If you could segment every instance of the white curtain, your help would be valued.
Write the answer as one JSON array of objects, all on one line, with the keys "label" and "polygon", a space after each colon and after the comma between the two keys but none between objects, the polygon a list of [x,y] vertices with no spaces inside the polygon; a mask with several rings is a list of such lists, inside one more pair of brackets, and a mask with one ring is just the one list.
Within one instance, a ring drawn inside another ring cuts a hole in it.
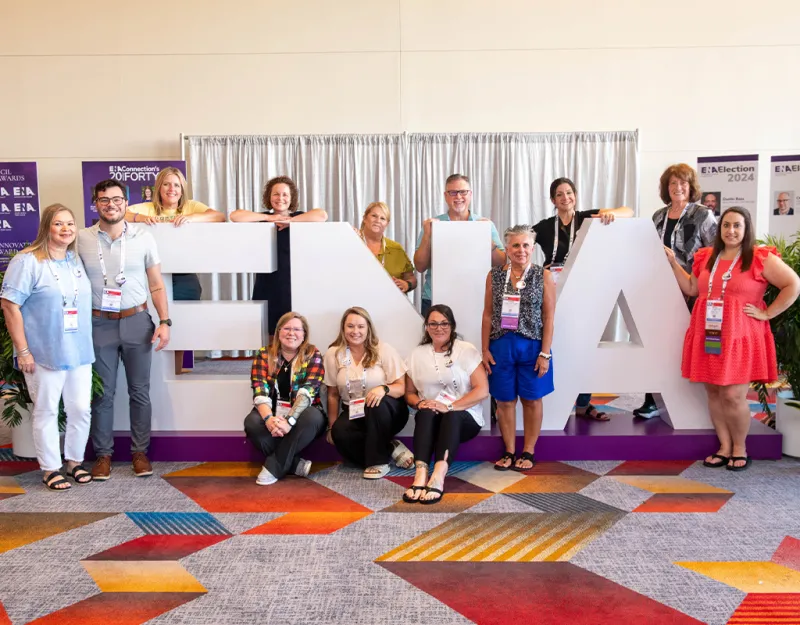
[{"label": "white curtain", "polygon": [[[262,210],[261,197],[265,183],[273,176],[288,175],[298,184],[300,209],[325,208],[331,221],[346,221],[357,226],[368,203],[379,200],[388,203],[393,215],[386,235],[402,244],[412,258],[422,221],[446,210],[443,197],[445,177],[455,172],[468,175],[473,191],[472,208],[475,214],[492,219],[502,235],[504,228],[520,223],[533,224],[554,214],[548,188],[554,178],[565,176],[574,180],[578,191],[578,210],[630,206],[638,215],[638,131],[543,133],[500,133],[296,136],[187,136],[187,158],[193,198],[228,213],[237,209]],[[212,299],[249,299],[252,289],[251,275],[200,277]]]}]

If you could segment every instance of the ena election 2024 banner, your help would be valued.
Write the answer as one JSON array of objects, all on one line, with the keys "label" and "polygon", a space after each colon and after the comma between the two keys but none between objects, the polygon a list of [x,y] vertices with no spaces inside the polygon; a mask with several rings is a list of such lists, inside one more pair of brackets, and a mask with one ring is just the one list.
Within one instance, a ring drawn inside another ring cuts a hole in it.
[{"label": "ena election 2024 banner", "polygon": [[36,238],[39,224],[39,208],[37,166],[35,162],[9,162],[0,164],[0,271],[5,271],[11,256],[29,244]]},{"label": "ena election 2024 banner", "polygon": [[729,156],[699,157],[697,170],[702,193],[700,202],[714,211],[717,217],[726,209],[732,206],[740,206],[749,210],[755,227],[757,218],[756,203],[757,199],[758,155],[744,155],[742,156]]},{"label": "ena election 2024 banner", "polygon": [[120,182],[125,192],[129,205],[151,201],[155,192],[155,179],[160,170],[170,166],[177,168],[186,176],[185,161],[84,161],[82,165],[84,194],[85,226],[90,226],[97,222],[98,218],[96,208],[92,200],[92,193],[94,185],[102,180],[113,179]]},{"label": "ena election 2024 banner", "polygon": [[800,154],[791,156],[772,156],[770,165],[771,179],[770,189],[769,224],[768,231],[770,235],[789,237],[795,235],[800,227]]}]

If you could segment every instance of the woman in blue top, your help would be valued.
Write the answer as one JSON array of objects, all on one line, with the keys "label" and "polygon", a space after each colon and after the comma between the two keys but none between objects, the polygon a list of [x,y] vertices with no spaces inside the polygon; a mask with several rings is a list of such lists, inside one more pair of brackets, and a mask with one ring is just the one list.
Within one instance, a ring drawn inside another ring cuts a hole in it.
[{"label": "woman in blue top", "polygon": [[[91,314],[91,286],[76,249],[77,230],[73,211],[58,203],[43,210],[36,240],[12,259],[5,274],[0,299],[6,322],[14,347],[19,369],[23,372],[34,405],[32,413],[34,443],[44,482],[52,490],[65,490],[70,488],[65,472],[78,484],[91,482],[91,475],[82,465],[91,419],[90,410],[93,352]],[[62,469],[58,423],[59,400],[63,397],[67,416],[64,453],[66,462]]]}]

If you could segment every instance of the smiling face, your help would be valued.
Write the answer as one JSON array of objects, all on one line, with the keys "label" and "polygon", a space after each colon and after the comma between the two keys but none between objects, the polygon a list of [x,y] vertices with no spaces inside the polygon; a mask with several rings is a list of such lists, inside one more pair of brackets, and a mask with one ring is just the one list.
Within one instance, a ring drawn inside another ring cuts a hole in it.
[{"label": "smiling face", "polygon": [[575,209],[576,201],[576,196],[571,186],[567,183],[562,183],[557,187],[552,201],[559,213],[567,213],[572,211]]},{"label": "smiling face", "polygon": [[297,351],[303,342],[305,337],[305,333],[302,321],[298,318],[292,318],[285,323],[278,331],[279,340],[281,345],[284,350],[291,352]]},{"label": "smiling face", "polygon": [[712,193],[710,193],[705,196],[703,203],[706,207],[712,211],[716,212],[718,207],[716,196]]},{"label": "smiling face", "polygon": [[288,212],[291,202],[291,190],[288,184],[282,183],[277,183],[272,188],[270,194],[270,205],[275,212],[284,213]]},{"label": "smiling face", "polygon": [[734,212],[728,212],[724,216],[720,225],[722,240],[727,248],[734,248],[741,245],[745,234],[746,224],[743,216]]},{"label": "smiling face", "polygon": [[506,248],[506,252],[513,265],[523,267],[529,263],[532,257],[534,244],[531,236],[526,234],[511,235],[507,237]]},{"label": "smiling face", "polygon": [[364,230],[374,234],[377,236],[383,236],[389,221],[383,210],[379,207],[375,206],[365,215],[364,222]]},{"label": "smiling face", "polygon": [[166,207],[177,206],[182,196],[182,185],[177,175],[169,174],[164,179],[159,189],[160,197],[162,205]]},{"label": "smiling face", "polygon": [[344,335],[348,345],[351,347],[363,345],[367,339],[369,327],[365,317],[352,313],[346,317],[344,324]]},{"label": "smiling face", "polygon": [[440,347],[449,341],[451,330],[451,326],[446,316],[437,311],[434,311],[429,314],[426,324],[426,330],[432,341],[435,347]]},{"label": "smiling face", "polygon": [[679,204],[685,202],[689,202],[690,194],[690,187],[689,182],[682,179],[674,175],[670,177],[668,185],[668,190],[671,201],[675,204]]},{"label": "smiling face", "polygon": [[125,214],[127,207],[127,202],[124,191],[121,187],[112,186],[97,193],[97,198],[95,202],[99,219],[107,224],[112,225],[118,223],[124,219]]},{"label": "smiling face", "polygon": [[777,198],[777,207],[780,214],[788,214],[790,207],[790,198],[789,194],[785,192],[781,192]]},{"label": "smiling face", "polygon": [[153,194],[152,193],[152,189],[149,187],[144,187],[143,192],[143,197],[144,201],[152,201]]},{"label": "smiling face", "polygon": [[447,184],[444,195],[447,204],[450,210],[456,213],[463,213],[469,210],[472,194],[469,183],[462,179],[458,179]]},{"label": "smiling face", "polygon": [[50,242],[57,247],[61,248],[65,248],[72,244],[76,237],[77,231],[74,218],[70,212],[61,210],[55,215],[50,225],[49,236]]}]

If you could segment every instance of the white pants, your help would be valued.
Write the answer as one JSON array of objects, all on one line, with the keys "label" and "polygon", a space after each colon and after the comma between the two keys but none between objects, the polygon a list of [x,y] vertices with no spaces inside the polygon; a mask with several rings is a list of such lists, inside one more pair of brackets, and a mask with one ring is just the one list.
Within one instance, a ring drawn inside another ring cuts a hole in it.
[{"label": "white pants", "polygon": [[24,375],[34,404],[32,415],[33,434],[34,442],[40,467],[44,471],[53,471],[61,469],[60,439],[58,425],[58,413],[59,401],[63,397],[67,418],[64,455],[67,461],[82,462],[88,439],[91,419],[90,403],[91,399],[92,365],[84,365],[68,371],[48,369],[37,364],[34,373]]}]

